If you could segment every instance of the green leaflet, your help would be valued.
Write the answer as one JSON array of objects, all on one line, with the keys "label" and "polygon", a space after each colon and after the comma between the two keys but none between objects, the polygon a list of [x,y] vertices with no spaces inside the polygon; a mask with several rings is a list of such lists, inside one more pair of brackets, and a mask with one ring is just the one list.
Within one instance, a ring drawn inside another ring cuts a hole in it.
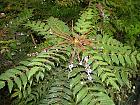
[{"label": "green leaflet", "polygon": [[79,72],[80,74],[80,71],[84,71],[84,69],[82,68],[74,68],[68,75],[69,78],[76,76]]},{"label": "green leaflet", "polygon": [[14,89],[14,93],[10,96],[13,98],[18,96],[19,99],[23,98],[22,97],[22,92],[17,89]]},{"label": "green leaflet", "polygon": [[21,73],[22,72],[16,69],[10,69],[8,70],[11,74],[12,73],[16,75]]},{"label": "green leaflet", "polygon": [[130,86],[127,73],[126,72],[122,70],[121,75],[122,79],[126,85],[130,88]]},{"label": "green leaflet", "polygon": [[108,65],[107,63],[102,61],[98,61],[98,64],[101,65],[105,66]]},{"label": "green leaflet", "polygon": [[83,87],[83,86],[80,82],[74,87],[73,88],[73,95],[76,96],[76,95]]},{"label": "green leaflet", "polygon": [[49,70],[53,69],[52,68],[51,66],[47,65],[46,64],[46,68]]},{"label": "green leaflet", "polygon": [[82,100],[80,104],[81,105],[88,105],[88,102],[89,104],[93,97],[93,94],[87,94],[87,96],[83,99]]},{"label": "green leaflet", "polygon": [[21,92],[22,84],[22,83],[19,77],[15,77],[14,80]]},{"label": "green leaflet", "polygon": [[118,69],[116,70],[115,71],[115,75],[119,84],[122,86],[123,86],[123,82],[120,74]]},{"label": "green leaflet", "polygon": [[18,66],[14,68],[22,71],[28,71],[29,69],[25,66]]},{"label": "green leaflet", "polygon": [[66,61],[66,58],[62,55],[54,53],[49,53],[47,54],[53,55],[65,61]]},{"label": "green leaflet", "polygon": [[136,55],[138,61],[140,61],[140,53],[138,55],[137,53],[137,57]]},{"label": "green leaflet", "polygon": [[47,60],[48,59],[41,58],[37,58],[32,60],[34,62],[46,62]]},{"label": "green leaflet", "polygon": [[11,98],[17,97],[19,94],[19,92],[14,92],[11,96]]},{"label": "green leaflet", "polygon": [[111,69],[106,67],[102,67],[103,70],[107,72],[112,72],[112,70]]},{"label": "green leaflet", "polygon": [[5,82],[4,81],[0,81],[0,89],[1,89],[5,86]]},{"label": "green leaflet", "polygon": [[97,99],[93,98],[88,105],[100,105]]},{"label": "green leaflet", "polygon": [[95,91],[107,93],[107,92],[103,86],[99,84],[96,85],[92,87],[89,87],[88,90],[91,91]]},{"label": "green leaflet", "polygon": [[111,98],[106,94],[102,92],[98,92],[100,93],[96,93],[95,96],[97,96],[97,100],[100,100],[100,104],[98,105],[102,104],[100,105],[115,105]]},{"label": "green leaflet", "polygon": [[[68,101],[69,102],[71,101],[71,96],[69,96],[69,95],[65,93],[63,97],[65,99],[66,99],[65,102],[66,102],[65,104],[67,104]],[[66,90],[65,92],[67,92]],[[67,100],[69,100],[67,101],[66,100]]]},{"label": "green leaflet", "polygon": [[103,74],[102,76],[101,74],[102,82],[104,82],[107,77],[107,74]]},{"label": "green leaflet", "polygon": [[72,92],[69,87],[67,89],[65,86],[63,90],[67,93],[64,93],[70,96],[72,96]]},{"label": "green leaflet", "polygon": [[[54,67],[54,65],[55,67],[54,62],[48,60],[48,59],[41,58],[37,58],[32,60],[34,62],[42,62],[46,64],[48,64]],[[49,57],[54,58],[56,57],[51,57],[51,56]],[[47,55],[47,57],[48,57],[48,56]],[[56,59],[55,58],[55,60],[56,60]],[[59,62],[59,61],[58,60],[58,62]],[[46,68],[46,65],[45,66]]]},{"label": "green leaflet", "polygon": [[112,46],[106,45],[102,45],[104,49],[105,53],[110,53],[108,52],[112,51]]},{"label": "green leaflet", "polygon": [[105,44],[106,44],[108,39],[109,39],[109,35],[104,35],[102,39],[102,43]]},{"label": "green leaflet", "polygon": [[107,45],[110,45],[113,41],[112,37],[109,37],[107,41]]},{"label": "green leaflet", "polygon": [[108,54],[104,54],[102,55],[105,61],[110,64],[111,63],[111,59],[109,55]]},{"label": "green leaflet", "polygon": [[104,69],[103,70],[100,66],[97,70],[98,70],[98,76],[99,76],[103,73]]},{"label": "green leaflet", "polygon": [[79,27],[75,27],[74,29],[78,32],[82,34],[83,34],[89,31],[89,29],[82,29],[81,31],[82,26],[81,28]]},{"label": "green leaflet", "polygon": [[34,95],[34,99],[35,103],[39,98],[39,96],[38,92],[34,91],[33,90],[32,95]]},{"label": "green leaflet", "polygon": [[136,59],[134,55],[131,55],[131,60],[136,67],[137,63]]},{"label": "green leaflet", "polygon": [[27,61],[22,61],[19,63],[25,66],[26,66],[31,62]]},{"label": "green leaflet", "polygon": [[76,99],[76,103],[79,103],[88,93],[88,89],[86,88],[82,88],[82,91],[81,89],[77,95]]},{"label": "green leaflet", "polygon": [[92,66],[92,70],[94,70],[98,68],[99,64],[98,62],[94,62]]},{"label": "green leaflet", "polygon": [[26,93],[31,94],[32,89],[31,88],[28,84],[27,91],[28,92]]},{"label": "green leaflet", "polygon": [[[54,57],[51,55],[49,55],[45,53],[40,53],[37,57],[42,59],[43,58],[50,58],[58,62],[59,62],[59,58]],[[46,59],[46,61],[45,62],[52,66],[54,66],[54,62],[52,62]]]},{"label": "green leaflet", "polygon": [[55,98],[59,96],[60,94],[61,96],[61,92],[57,92],[53,93],[53,92],[49,94],[48,98]]},{"label": "green leaflet", "polygon": [[93,60],[101,60],[102,62],[103,58],[100,56],[95,56],[97,55],[93,56]]},{"label": "green leaflet", "polygon": [[36,102],[36,97],[34,96],[36,95],[30,94],[26,101],[28,102],[33,100],[34,101]]},{"label": "green leaflet", "polygon": [[36,74],[36,72],[40,70],[39,67],[36,66],[30,69],[30,70],[26,72],[27,78],[28,76],[28,80],[30,80],[31,77],[35,74]]},{"label": "green leaflet", "polygon": [[119,65],[119,61],[116,55],[117,54],[111,54],[111,57],[112,61],[118,65]]},{"label": "green leaflet", "polygon": [[8,71],[6,72],[1,74],[0,76],[0,80],[8,80],[10,78],[16,76],[12,73],[9,73]]},{"label": "green leaflet", "polygon": [[101,75],[102,81],[103,83],[106,79],[107,78],[113,77],[116,76],[112,73],[107,73],[109,72],[105,73]]},{"label": "green leaflet", "polygon": [[119,60],[122,65],[125,66],[125,64],[124,57],[120,54],[119,53],[118,58]]},{"label": "green leaflet", "polygon": [[27,96],[28,95],[26,90],[23,90],[23,97],[26,98]]},{"label": "green leaflet", "polygon": [[[6,74],[4,76],[8,78],[13,78],[17,75],[13,72],[10,71],[13,69],[9,69],[11,70],[7,70],[4,74]],[[3,77],[3,79],[4,79],[4,78]]]},{"label": "green leaflet", "polygon": [[70,81],[70,89],[71,89],[77,84],[81,81],[81,77],[82,76],[78,75]]},{"label": "green leaflet", "polygon": [[25,90],[27,83],[28,79],[26,75],[23,73],[24,74],[20,75],[21,81],[22,79],[22,83],[23,85]]},{"label": "green leaflet", "polygon": [[113,88],[114,88],[118,90],[120,90],[119,86],[117,85],[116,80],[117,79],[113,78],[109,77],[111,78],[107,79],[107,84],[111,83],[109,84],[113,86]]},{"label": "green leaflet", "polygon": [[42,81],[44,78],[44,74],[41,72],[40,72],[36,75],[37,83],[39,80],[40,77]]},{"label": "green leaflet", "polygon": [[132,51],[132,55],[136,56],[138,53],[138,51],[136,49],[133,53]]},{"label": "green leaflet", "polygon": [[62,92],[63,88],[64,87],[51,87],[52,88],[48,91],[51,93],[52,92]]},{"label": "green leaflet", "polygon": [[131,60],[129,56],[129,55],[124,54],[126,55],[123,57],[125,57],[125,61],[129,64],[130,67],[131,65]]},{"label": "green leaflet", "polygon": [[7,82],[8,82],[8,87],[10,94],[13,88],[13,81],[9,79]]},{"label": "green leaflet", "polygon": [[27,65],[29,66],[39,66],[46,67],[46,65],[40,62],[32,62]]}]

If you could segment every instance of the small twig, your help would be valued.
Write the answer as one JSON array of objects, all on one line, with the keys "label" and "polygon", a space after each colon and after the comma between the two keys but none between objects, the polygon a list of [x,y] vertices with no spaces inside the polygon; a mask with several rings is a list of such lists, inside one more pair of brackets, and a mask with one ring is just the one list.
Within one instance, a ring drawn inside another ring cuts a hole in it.
[{"label": "small twig", "polygon": [[32,34],[30,34],[32,39],[33,44],[36,46],[37,45],[34,38]]},{"label": "small twig", "polygon": [[72,33],[73,31],[73,27],[74,29],[73,23],[73,19],[72,22]]}]

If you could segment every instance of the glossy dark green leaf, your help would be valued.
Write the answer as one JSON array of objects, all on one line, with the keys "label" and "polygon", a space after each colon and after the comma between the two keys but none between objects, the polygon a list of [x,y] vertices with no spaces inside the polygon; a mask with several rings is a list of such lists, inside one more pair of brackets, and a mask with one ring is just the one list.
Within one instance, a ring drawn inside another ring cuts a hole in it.
[{"label": "glossy dark green leaf", "polygon": [[117,56],[115,55],[117,54],[111,54],[111,57],[112,61],[118,65],[119,65],[119,61]]},{"label": "glossy dark green leaf", "polygon": [[137,63],[136,59],[134,55],[131,55],[131,59],[133,64],[134,64],[136,67]]},{"label": "glossy dark green leaf", "polygon": [[122,65],[125,66],[125,64],[124,57],[120,54],[119,53],[118,58],[119,60]]},{"label": "glossy dark green leaf", "polygon": [[24,87],[24,90],[27,84],[27,80],[28,80],[26,75],[23,73],[24,74],[20,75],[21,81],[22,79],[22,83]]},{"label": "glossy dark green leaf", "polygon": [[82,100],[80,104],[81,105],[88,105],[89,101],[90,103],[93,97],[93,94],[87,94],[87,96],[83,99]]},{"label": "glossy dark green leaf", "polygon": [[131,63],[132,63],[130,58],[129,55],[125,55],[124,58],[125,56],[125,60],[131,67]]},{"label": "glossy dark green leaf", "polygon": [[82,91],[81,89],[77,95],[76,99],[76,103],[81,102],[79,101],[83,100],[84,97],[87,96],[88,92],[88,89],[86,88],[82,88]]},{"label": "glossy dark green leaf", "polygon": [[37,71],[39,71],[39,67],[36,67],[36,66],[32,68],[25,74],[27,74],[28,80],[35,74],[36,74]]},{"label": "glossy dark green leaf", "polygon": [[71,89],[77,84],[81,81],[81,77],[82,76],[78,75],[70,81],[70,89]]},{"label": "glossy dark green leaf", "polygon": [[13,81],[9,79],[7,82],[8,82],[8,87],[10,94],[13,88]]},{"label": "glossy dark green leaf", "polygon": [[20,90],[21,90],[22,86],[22,83],[19,77],[15,77],[14,80]]},{"label": "glossy dark green leaf", "polygon": [[73,95],[75,96],[83,87],[84,86],[80,83],[78,83],[73,89]]},{"label": "glossy dark green leaf", "polygon": [[130,88],[130,84],[128,79],[128,75],[127,72],[126,72],[122,70],[121,75],[122,79],[129,88]]}]

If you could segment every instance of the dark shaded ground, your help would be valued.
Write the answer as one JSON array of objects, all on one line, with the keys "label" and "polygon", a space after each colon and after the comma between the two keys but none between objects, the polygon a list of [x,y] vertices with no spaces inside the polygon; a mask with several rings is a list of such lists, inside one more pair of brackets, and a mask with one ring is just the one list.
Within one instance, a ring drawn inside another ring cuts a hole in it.
[{"label": "dark shaded ground", "polygon": [[11,105],[11,102],[8,90],[5,88],[3,89],[1,89],[0,92],[0,105]]}]

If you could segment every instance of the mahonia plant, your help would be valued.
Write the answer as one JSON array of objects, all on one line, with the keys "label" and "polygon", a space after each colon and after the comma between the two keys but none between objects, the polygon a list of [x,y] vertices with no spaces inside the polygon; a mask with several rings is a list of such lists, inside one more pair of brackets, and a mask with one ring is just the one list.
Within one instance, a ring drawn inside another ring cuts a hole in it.
[{"label": "mahonia plant", "polygon": [[[132,92],[132,86],[130,78],[137,72],[137,68],[140,60],[140,54],[137,50],[133,51],[130,46],[126,46],[109,35],[108,31],[104,31],[100,26],[100,22],[104,22],[105,21],[97,21],[107,18],[102,18],[99,14],[105,11],[100,11],[98,6],[102,4],[95,4],[91,6],[84,11],[81,16],[75,24],[75,26],[71,29],[63,22],[57,18],[51,17],[46,22],[38,21],[31,21],[31,20],[24,24],[24,26],[38,33],[38,35],[43,35],[48,41],[48,47],[42,51],[35,57],[26,61],[22,61],[19,65],[12,69],[10,69],[0,75],[0,89],[7,85],[12,97],[15,97],[16,99],[13,103],[21,105],[25,104],[34,105],[108,105],[123,104],[127,99],[127,95]],[[98,33],[99,30],[102,30],[102,32]],[[108,21],[108,18],[105,22]]]}]

